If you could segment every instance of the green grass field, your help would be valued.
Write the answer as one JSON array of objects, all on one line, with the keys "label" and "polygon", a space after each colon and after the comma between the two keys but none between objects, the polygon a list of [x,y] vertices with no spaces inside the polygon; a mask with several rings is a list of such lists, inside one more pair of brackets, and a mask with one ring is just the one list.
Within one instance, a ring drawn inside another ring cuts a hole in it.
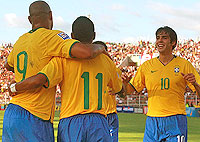
[{"label": "green grass field", "polygon": [[[120,123],[119,130],[119,142],[142,142],[144,129],[145,127],[145,122],[146,116],[142,114],[130,114],[120,113],[118,114]],[[200,130],[200,118],[188,117],[188,142],[199,142]],[[4,111],[0,111],[0,142],[2,138],[3,117]],[[57,111],[56,114],[54,123],[55,133],[55,138],[57,135],[57,131],[58,121],[59,123],[58,117],[59,113]]]}]

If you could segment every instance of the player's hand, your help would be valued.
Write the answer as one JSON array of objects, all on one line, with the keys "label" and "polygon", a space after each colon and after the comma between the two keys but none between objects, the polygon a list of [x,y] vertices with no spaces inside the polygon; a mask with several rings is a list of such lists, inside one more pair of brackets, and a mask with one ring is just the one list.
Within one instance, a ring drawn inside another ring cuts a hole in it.
[{"label": "player's hand", "polygon": [[129,61],[128,64],[128,66],[137,66],[137,62],[135,62]]},{"label": "player's hand", "polygon": [[193,85],[197,84],[196,83],[196,79],[193,73],[189,73],[187,74],[181,73],[181,74],[185,80],[186,80]]},{"label": "player's hand", "polygon": [[132,75],[128,76],[126,73],[122,73],[121,77],[124,84],[125,82],[125,84],[129,83],[130,79],[131,81]]},{"label": "player's hand", "polygon": [[8,88],[9,96],[13,97],[14,96],[18,94],[11,92],[10,87],[11,84],[16,83],[15,79],[14,81],[13,79],[10,83],[10,85],[8,85]]}]

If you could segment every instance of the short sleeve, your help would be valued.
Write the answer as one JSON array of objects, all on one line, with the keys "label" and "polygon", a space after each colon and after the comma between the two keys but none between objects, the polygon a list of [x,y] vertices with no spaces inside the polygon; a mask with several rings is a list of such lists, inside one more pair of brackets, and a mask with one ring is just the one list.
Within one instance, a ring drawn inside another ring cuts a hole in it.
[{"label": "short sleeve", "polygon": [[[193,73],[195,77],[197,83],[200,84],[200,77],[198,73],[191,63],[190,64],[189,60],[185,68],[184,73],[184,74]],[[188,85],[191,90],[192,88],[192,91],[195,91],[195,88],[191,83],[187,82],[187,86]]]},{"label": "short sleeve", "polygon": [[112,84],[112,89],[114,93],[117,93],[121,91],[122,87],[121,71],[121,70],[115,67],[117,66],[111,61],[112,63],[111,62],[112,70],[112,76],[111,80]]},{"label": "short sleeve", "polygon": [[141,65],[138,69],[138,70],[135,76],[130,80],[129,84],[134,88],[136,88],[134,89],[138,91],[137,92],[143,91],[142,90],[144,87],[145,89],[145,77],[143,71],[143,65]]},{"label": "short sleeve", "polygon": [[52,31],[53,33],[47,38],[49,38],[47,43],[47,47],[48,47],[46,54],[47,52],[48,56],[58,56],[66,58],[72,58],[71,55],[71,49],[73,46],[75,44],[79,42],[78,40],[70,39],[68,35],[63,32],[59,31],[54,32]]},{"label": "short sleeve", "polygon": [[51,59],[50,62],[37,74],[41,74],[45,75],[45,76],[47,79],[47,85],[46,83],[44,87],[47,88],[49,88],[53,87],[61,82],[63,78],[63,74],[62,59],[63,59],[65,58],[55,57]]},{"label": "short sleeve", "polygon": [[10,67],[14,67],[14,59],[13,52],[15,51],[12,50],[8,56],[7,61],[7,62]]}]

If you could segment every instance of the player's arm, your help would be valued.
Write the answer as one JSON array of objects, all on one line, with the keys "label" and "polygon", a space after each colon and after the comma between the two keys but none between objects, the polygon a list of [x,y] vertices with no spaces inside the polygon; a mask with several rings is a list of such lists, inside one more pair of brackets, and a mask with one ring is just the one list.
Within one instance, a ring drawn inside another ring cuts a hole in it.
[{"label": "player's arm", "polygon": [[130,94],[135,91],[136,91],[136,90],[130,82],[131,79],[132,81],[131,77],[132,79],[132,76],[128,76],[124,73],[123,72],[121,76],[123,81],[122,87],[123,85],[123,88],[122,88],[125,93],[126,94]]},{"label": "player's arm", "polygon": [[63,32],[58,33],[54,31],[52,31],[52,36],[49,37],[51,37],[49,42],[47,42],[47,47],[50,47],[45,49],[46,50],[45,53],[49,56],[57,56],[67,58],[73,58],[86,59],[93,58],[104,52],[105,52],[104,46],[99,44],[87,44],[81,43],[77,40],[73,39],[70,39],[68,35]]},{"label": "player's arm", "polygon": [[47,81],[47,79],[45,75],[43,74],[39,74],[32,76],[20,82],[11,84],[9,90],[10,88],[10,92],[14,93],[18,92],[22,92],[27,90],[34,89],[40,87],[42,87]]},{"label": "player's arm", "polygon": [[197,94],[200,98],[200,84],[198,84],[197,82],[192,85],[195,87],[195,88],[197,92]]},{"label": "player's arm", "polygon": [[9,65],[7,61],[6,62],[4,66],[8,71],[12,71],[14,74],[14,68]]},{"label": "player's arm", "polygon": [[131,76],[127,77],[129,76],[123,76],[122,79],[123,77],[124,88],[127,94],[130,94],[134,92],[134,91],[139,92],[144,88],[145,88],[145,76],[143,70],[145,68],[144,65],[142,65],[138,68],[137,72],[133,78],[131,80]]},{"label": "player's arm", "polygon": [[181,73],[184,79],[186,80],[193,85],[197,92],[197,95],[200,96],[200,86],[197,82],[194,74],[193,73],[189,73],[187,74]]},{"label": "player's arm", "polygon": [[89,44],[77,43],[73,45],[71,49],[71,56],[74,57],[82,59],[96,58],[95,57],[102,53],[106,53],[104,46],[99,44]]},{"label": "player's arm", "polygon": [[4,65],[4,66],[8,71],[12,71],[14,74],[14,62],[13,49],[8,56],[6,61]]},{"label": "player's arm", "polygon": [[[10,88],[10,92],[14,93],[17,92],[22,92],[28,90],[33,89],[44,86],[45,88],[49,88],[53,87],[62,81],[63,74],[62,70],[63,72],[62,66],[62,62],[61,58],[56,57],[52,59],[51,60],[37,75],[35,75],[30,77],[20,82],[16,83],[12,85],[11,83]],[[14,95],[16,95],[15,93]]]},{"label": "player's arm", "polygon": [[125,92],[125,93],[129,95],[130,94],[134,92],[134,91],[138,92],[137,91],[133,86],[131,83],[123,83],[123,89]]}]

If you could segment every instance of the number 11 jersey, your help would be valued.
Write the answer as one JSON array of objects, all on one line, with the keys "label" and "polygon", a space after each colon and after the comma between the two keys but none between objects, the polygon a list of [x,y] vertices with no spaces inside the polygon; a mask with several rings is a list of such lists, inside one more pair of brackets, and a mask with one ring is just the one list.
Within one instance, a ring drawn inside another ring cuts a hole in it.
[{"label": "number 11 jersey", "polygon": [[101,54],[95,58],[86,60],[72,59],[53,58],[43,69],[40,73],[45,74],[47,78],[48,82],[48,87],[50,88],[54,86],[59,83],[60,83],[62,95],[61,96],[61,106],[60,119],[65,118],[79,114],[95,113],[99,113],[105,115],[106,115],[107,99],[106,95],[108,95],[107,90],[107,84],[111,87],[115,93],[119,92],[122,88],[122,84],[121,77],[117,73],[115,64],[105,55]]}]

